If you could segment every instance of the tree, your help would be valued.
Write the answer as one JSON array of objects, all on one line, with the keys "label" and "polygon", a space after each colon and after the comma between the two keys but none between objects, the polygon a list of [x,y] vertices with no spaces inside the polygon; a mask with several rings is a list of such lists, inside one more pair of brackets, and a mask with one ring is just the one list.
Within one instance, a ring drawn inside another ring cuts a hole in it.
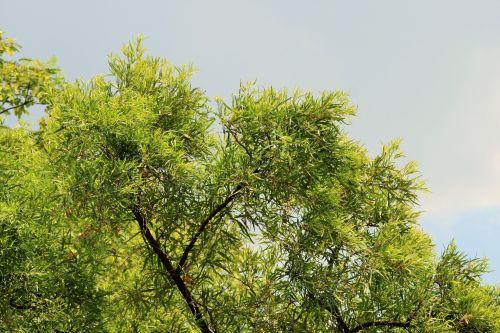
[{"label": "tree", "polygon": [[[53,183],[53,173],[48,157],[41,148],[38,133],[25,126],[7,128],[0,117],[0,332],[61,332],[86,331],[99,332],[102,322],[100,315],[104,295],[97,290],[95,266],[89,264],[88,260],[77,261],[65,221],[58,211],[62,206]],[[47,69],[38,60],[7,61],[0,58],[0,100],[3,106],[10,104],[0,112],[7,115],[13,110],[18,117],[27,112],[28,106],[46,102],[49,90],[55,87],[59,78],[51,75],[58,73],[56,69]],[[11,52],[15,45],[11,39],[2,40],[0,35],[0,55]]]},{"label": "tree", "polygon": [[36,144],[26,128],[10,129],[0,126],[0,330],[6,332],[44,332],[57,331],[64,332],[63,327],[69,331],[80,330],[98,332],[101,325],[100,310],[103,294],[97,290],[95,280],[97,276],[88,260],[79,260],[71,246],[69,235],[56,212],[60,205],[49,191],[55,190],[50,172],[42,168],[49,163],[40,151],[32,151]]},{"label": "tree", "polygon": [[[168,61],[146,55],[140,38],[122,49],[123,56],[109,56],[110,75],[72,84],[65,83],[47,91],[48,110],[39,130],[2,128],[2,138],[15,135],[16,139],[3,141],[2,150],[8,166],[1,166],[5,181],[17,183],[5,188],[0,216],[4,222],[18,215],[21,201],[31,213],[25,224],[47,235],[42,243],[21,238],[35,249],[60,242],[53,252],[70,258],[79,272],[73,281],[75,288],[60,299],[70,306],[72,293],[83,295],[75,303],[94,304],[75,313],[73,327],[64,320],[55,321],[60,326],[46,326],[58,331],[84,331],[92,323],[109,332],[390,332],[499,332],[500,297],[497,288],[479,283],[487,262],[460,254],[453,243],[438,257],[429,238],[418,225],[417,194],[424,189],[413,162],[398,168],[397,161],[402,156],[396,141],[386,145],[378,156],[370,158],[362,146],[349,138],[342,129],[356,112],[343,92],[314,93],[259,88],[253,83],[243,84],[229,102],[218,98],[215,110],[202,90],[191,85],[192,67],[173,67]],[[68,272],[51,265],[53,281],[64,279]],[[21,319],[25,310],[7,304]],[[43,304],[32,302],[38,313],[44,313]],[[14,244],[5,247],[16,252],[20,245]],[[3,230],[1,239],[10,239]]]},{"label": "tree", "polygon": [[18,117],[26,113],[28,108],[36,104],[46,104],[49,91],[62,82],[62,78],[59,71],[55,66],[55,57],[46,63],[26,58],[22,58],[18,60],[7,60],[3,58],[4,54],[10,56],[19,50],[20,46],[11,38],[4,38],[4,32],[0,31],[0,76],[1,80],[0,91],[0,115],[7,115],[12,112]]}]

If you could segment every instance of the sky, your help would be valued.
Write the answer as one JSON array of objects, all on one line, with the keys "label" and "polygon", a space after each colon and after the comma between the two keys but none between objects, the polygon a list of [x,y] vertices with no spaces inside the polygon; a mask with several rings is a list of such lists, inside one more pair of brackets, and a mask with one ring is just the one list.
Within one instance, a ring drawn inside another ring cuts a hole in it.
[{"label": "sky", "polygon": [[[166,58],[175,64],[192,63],[199,71],[193,79],[194,85],[203,88],[209,96],[227,98],[237,90],[241,81],[256,80],[260,86],[296,88],[318,92],[325,90],[343,90],[350,94],[352,102],[358,106],[358,113],[347,130],[353,138],[363,143],[372,156],[377,154],[383,144],[393,139],[402,139],[407,161],[416,159],[430,192],[420,196],[421,224],[432,236],[439,252],[453,239],[463,251],[472,256],[488,257],[492,271],[485,276],[486,283],[500,283],[500,246],[497,241],[500,231],[500,19],[500,1],[427,0],[327,1],[262,0],[162,1],[99,0],[75,1],[0,0],[0,28],[23,45],[21,56],[45,59],[55,56],[67,79],[88,78],[107,72],[107,54],[118,52],[122,45],[141,33],[147,37],[146,46],[152,54]],[[31,120],[40,116],[34,113]]]}]

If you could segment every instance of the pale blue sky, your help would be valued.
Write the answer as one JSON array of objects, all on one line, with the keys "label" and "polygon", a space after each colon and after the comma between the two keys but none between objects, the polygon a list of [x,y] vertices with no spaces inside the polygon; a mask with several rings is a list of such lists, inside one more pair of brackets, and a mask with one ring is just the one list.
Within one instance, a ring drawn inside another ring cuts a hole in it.
[{"label": "pale blue sky", "polygon": [[349,92],[359,111],[348,131],[375,155],[382,143],[400,137],[408,159],[416,159],[432,193],[422,196],[423,226],[432,234],[439,249],[453,237],[460,247],[470,255],[489,256],[493,272],[486,276],[486,282],[500,283],[500,248],[497,239],[500,228],[500,1],[423,0],[415,1],[394,0],[360,1],[216,1],[27,1],[0,0],[0,28],[16,38],[24,47],[21,55],[45,59],[55,55],[67,78],[85,77],[106,72],[106,54],[117,51],[121,45],[140,33],[148,37],[146,45],[153,54],[168,58],[175,64],[192,62],[200,71],[193,81],[211,96],[229,97],[238,87],[240,80],[257,79],[261,85],[296,87],[315,91],[341,89]]}]

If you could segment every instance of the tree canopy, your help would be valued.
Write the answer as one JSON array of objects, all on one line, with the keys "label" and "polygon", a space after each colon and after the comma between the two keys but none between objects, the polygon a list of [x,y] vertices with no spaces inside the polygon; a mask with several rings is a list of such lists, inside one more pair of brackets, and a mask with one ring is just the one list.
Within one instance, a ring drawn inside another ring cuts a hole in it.
[{"label": "tree canopy", "polygon": [[192,66],[174,66],[169,61],[145,54],[141,38],[124,46],[120,55],[109,55],[109,74],[85,81],[65,82],[53,64],[43,64],[36,60],[4,60],[4,55],[18,50],[17,44],[1,35],[0,46],[0,113],[21,115],[35,102],[45,105],[45,114],[36,130],[22,124],[12,127],[0,124],[0,330],[12,332],[415,332],[500,332],[500,295],[497,287],[481,284],[481,276],[487,269],[486,259],[466,257],[452,242],[441,254],[437,254],[431,240],[418,224],[418,193],[425,189],[413,161],[401,167],[402,154],[396,141],[387,144],[377,156],[371,158],[361,144],[349,138],[344,129],[357,110],[342,91],[316,93],[263,88],[253,83],[242,84],[230,100],[210,99],[201,88],[191,85]]},{"label": "tree canopy", "polygon": [[59,71],[55,66],[55,58],[47,62],[43,63],[38,60],[23,58],[15,60],[8,60],[4,59],[4,55],[11,56],[19,50],[20,46],[11,38],[4,38],[4,32],[0,31],[0,76],[1,80],[0,91],[0,114],[7,114],[13,112],[18,117],[27,112],[28,108],[36,104],[44,104],[48,103],[49,90],[58,86],[63,81]]}]

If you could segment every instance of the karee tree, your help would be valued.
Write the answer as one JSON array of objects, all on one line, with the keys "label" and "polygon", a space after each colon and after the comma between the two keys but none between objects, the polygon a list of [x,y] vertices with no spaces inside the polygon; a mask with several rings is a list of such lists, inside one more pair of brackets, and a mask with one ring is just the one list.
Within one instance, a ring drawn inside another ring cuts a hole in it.
[{"label": "karee tree", "polygon": [[[56,192],[57,188],[53,182],[55,169],[50,167],[49,157],[40,146],[38,133],[23,125],[12,128],[5,126],[3,116],[0,116],[0,332],[66,332],[85,331],[100,332],[103,325],[101,310],[104,295],[97,287],[95,267],[88,259],[77,261],[66,223],[59,211],[64,206]],[[37,104],[45,104],[50,90],[56,88],[62,80],[57,69],[51,65],[29,59],[15,60],[3,59],[4,54],[10,55],[19,48],[12,39],[4,38],[0,31],[0,114],[14,114],[19,117],[26,112],[28,107]]]},{"label": "karee tree", "polygon": [[[92,321],[103,330],[113,332],[336,332],[500,332],[498,289],[481,284],[481,275],[486,269],[486,261],[462,255],[453,243],[440,255],[436,254],[430,238],[418,225],[417,195],[423,188],[414,162],[398,168],[399,151],[397,141],[384,146],[381,153],[372,159],[360,144],[347,137],[344,128],[356,111],[343,92],[314,93],[260,88],[253,84],[242,84],[229,101],[217,99],[214,106],[202,90],[191,85],[192,67],[175,67],[165,60],[145,55],[141,38],[123,47],[121,56],[109,56],[110,75],[94,77],[90,82],[65,83],[46,90],[47,113],[37,130],[1,128],[5,136],[16,132],[19,138],[4,144],[5,156],[39,156],[32,165],[12,159],[3,167],[19,185],[5,190],[12,202],[0,217],[6,219],[18,214],[17,199],[32,213],[26,221],[40,230],[58,230],[49,234],[62,251],[55,254],[68,257],[80,272],[73,285],[83,304],[94,303],[75,314],[73,327],[62,319],[52,328],[62,332],[84,331]],[[58,281],[69,273],[54,266],[51,277]],[[27,190],[42,194],[25,200],[19,197]],[[29,305],[43,312],[43,301],[34,301]],[[23,310],[9,308],[22,318]],[[73,302],[64,296],[61,301],[72,306]],[[6,247],[16,252],[16,243]]]},{"label": "karee tree", "polygon": [[6,38],[3,31],[0,31],[0,76],[1,80],[0,89],[0,115],[6,115],[13,113],[18,117],[27,112],[28,107],[38,104],[46,104],[48,95],[50,90],[58,86],[63,81],[59,71],[55,65],[55,57],[47,62],[42,62],[36,59],[20,58],[22,59],[5,59],[4,55],[10,56],[19,51],[20,47],[13,38]]}]

